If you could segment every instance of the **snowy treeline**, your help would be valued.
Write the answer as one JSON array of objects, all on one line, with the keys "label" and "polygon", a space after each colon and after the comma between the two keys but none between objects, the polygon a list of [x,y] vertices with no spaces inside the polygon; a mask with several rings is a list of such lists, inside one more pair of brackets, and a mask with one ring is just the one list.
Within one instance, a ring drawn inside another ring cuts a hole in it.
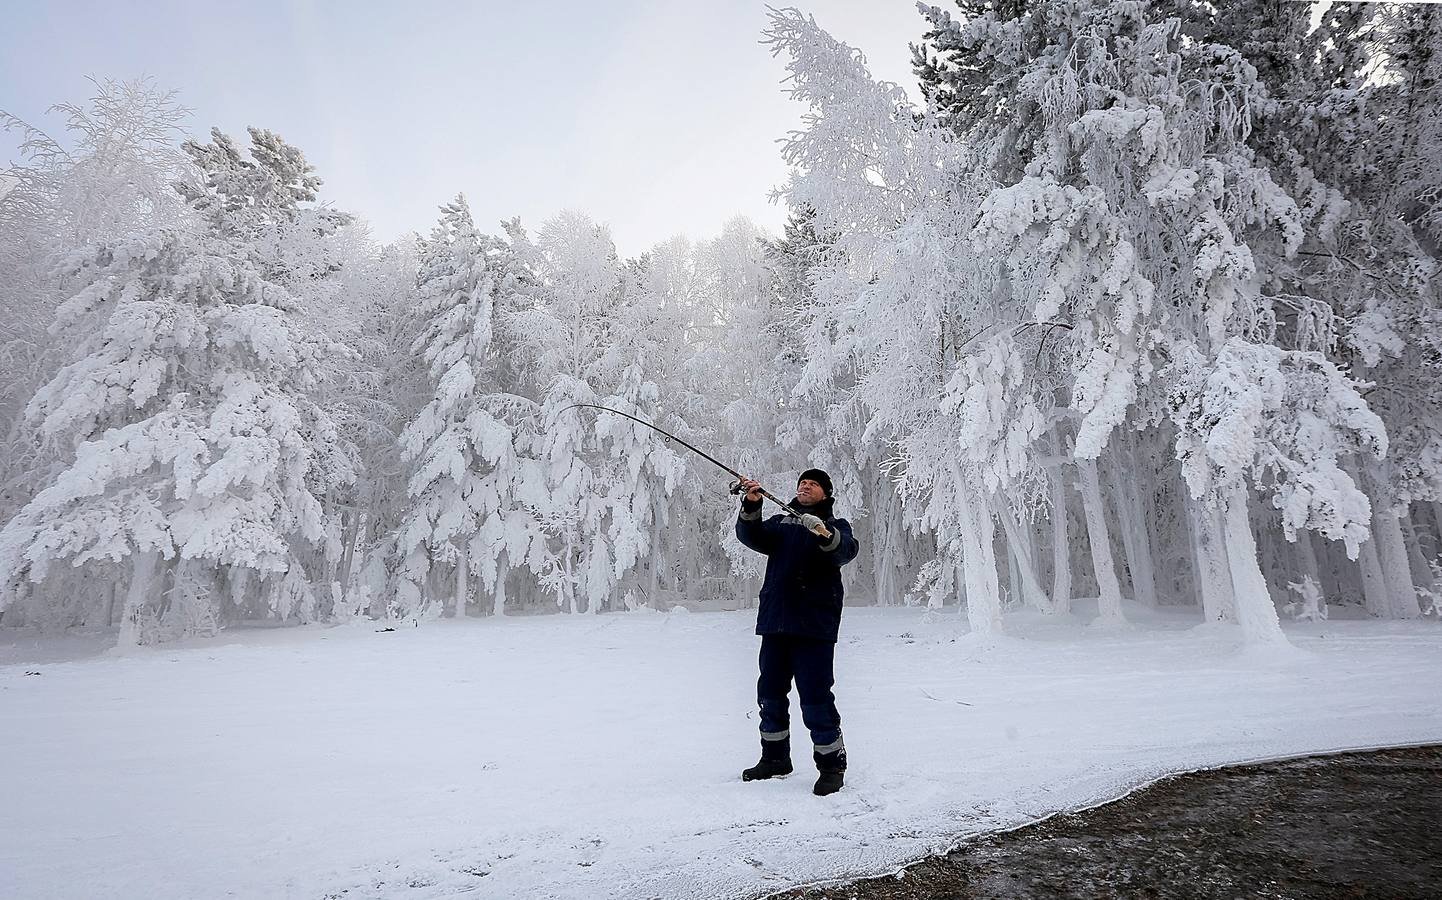
[{"label": "snowy treeline", "polygon": [[1279,606],[1316,618],[1340,602],[1386,618],[1438,612],[1442,526],[1442,133],[1442,15],[1435,6],[1333,4],[1313,30],[1306,4],[962,0],[956,12],[922,6],[918,102],[870,76],[863,58],[795,9],[772,12],[766,40],[787,65],[805,123],[782,147],[794,176],[777,194],[793,214],[779,239],[736,219],[713,241],[670,240],[635,259],[620,259],[604,225],[567,212],[531,231],[515,220],[483,228],[461,195],[445,205],[431,234],[378,246],[360,220],[317,202],[321,181],[299,150],[267,130],[182,141],[188,111],[150,83],[100,83],[90,104],[68,106],[64,143],[8,118],[26,136],[25,157],[0,184],[0,427],[0,606],[5,624],[118,625],[125,643],[210,632],[228,622],[618,610],[754,597],[760,562],[730,537],[735,504],[719,471],[632,421],[570,406],[595,402],[641,416],[784,490],[801,467],[828,468],[864,548],[848,592],[881,603],[964,603],[974,633],[996,632],[1016,605],[1065,615],[1075,598],[1097,598],[1100,623],[1123,623],[1124,602],[1195,605],[1199,621],[1235,621],[1250,639],[1279,640]]},{"label": "snowy treeline", "polygon": [[463,196],[445,205],[431,234],[379,247],[352,217],[316,203],[320,180],[299,151],[271,132],[252,129],[248,147],[217,131],[205,142],[179,139],[185,111],[148,83],[103,83],[89,106],[66,107],[73,148],[26,127],[27,164],[15,168],[3,203],[7,306],[4,486],[0,556],[7,624],[117,624],[126,643],[208,632],[228,622],[260,618],[306,622],[369,614],[404,618],[556,608],[571,612],[672,605],[684,597],[733,595],[729,531],[734,505],[718,472],[700,469],[648,428],[569,406],[590,402],[634,413],[758,472],[786,464],[772,446],[789,388],[773,377],[783,316],[767,260],[773,246],[744,219],[703,244],[675,238],[635,260],[620,260],[606,229],[578,214],[562,214],[533,234],[513,220],[489,234],[476,226]]}]

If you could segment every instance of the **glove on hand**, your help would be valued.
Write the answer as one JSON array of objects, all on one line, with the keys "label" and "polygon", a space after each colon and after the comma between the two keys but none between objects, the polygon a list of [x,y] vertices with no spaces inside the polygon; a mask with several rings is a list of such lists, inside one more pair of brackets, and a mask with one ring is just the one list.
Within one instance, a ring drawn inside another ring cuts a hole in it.
[{"label": "glove on hand", "polygon": [[824,521],[815,515],[805,514],[800,517],[800,524],[808,530],[820,536],[825,529]]}]

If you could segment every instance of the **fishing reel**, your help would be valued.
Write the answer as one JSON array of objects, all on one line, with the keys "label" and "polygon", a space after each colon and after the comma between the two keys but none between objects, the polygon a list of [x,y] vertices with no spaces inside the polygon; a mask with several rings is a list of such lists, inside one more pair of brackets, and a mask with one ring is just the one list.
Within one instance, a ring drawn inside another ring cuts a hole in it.
[{"label": "fishing reel", "polygon": [[[740,480],[729,483],[728,490],[731,495],[742,495],[748,492]],[[764,490],[760,491],[764,494]]]}]

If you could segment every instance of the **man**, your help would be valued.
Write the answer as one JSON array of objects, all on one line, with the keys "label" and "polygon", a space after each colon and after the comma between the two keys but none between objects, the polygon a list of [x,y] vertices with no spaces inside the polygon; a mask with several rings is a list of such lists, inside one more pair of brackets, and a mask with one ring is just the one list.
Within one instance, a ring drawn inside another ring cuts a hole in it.
[{"label": "man", "polygon": [[812,792],[821,797],[835,792],[843,786],[846,756],[832,688],[834,651],[842,612],[843,589],[839,568],[855,558],[859,549],[847,520],[833,517],[832,481],[823,470],[809,469],[801,473],[793,506],[800,516],[778,515],[762,520],[760,484],[748,478],[740,481],[746,492],[736,526],[737,537],[747,547],[768,556],[756,628],[762,639],[759,660],[758,698],[762,749],[760,763],[741,774],[746,782],[791,774],[788,697],[793,677],[800,697],[802,718],[811,735],[819,777]]}]

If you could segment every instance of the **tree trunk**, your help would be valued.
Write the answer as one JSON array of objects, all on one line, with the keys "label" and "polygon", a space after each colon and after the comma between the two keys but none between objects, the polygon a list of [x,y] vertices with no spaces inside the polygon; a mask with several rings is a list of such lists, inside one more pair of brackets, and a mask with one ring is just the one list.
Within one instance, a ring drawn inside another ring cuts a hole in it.
[{"label": "tree trunk", "polygon": [[1287,585],[1293,576],[1291,557],[1293,548],[1285,540],[1279,522],[1271,523],[1254,505],[1250,508],[1253,538],[1258,548],[1258,564],[1268,585],[1269,593],[1275,605],[1278,598],[1287,598],[1291,593]]},{"label": "tree trunk", "polygon": [[1120,590],[1115,571],[1112,552],[1100,490],[1095,460],[1079,459],[1077,465],[1084,514],[1086,519],[1090,551],[1099,591],[1099,621],[1109,624],[1125,623],[1122,607]]},{"label": "tree trunk", "polygon": [[574,566],[572,558],[572,546],[571,537],[568,532],[564,540],[562,557],[564,578],[561,583],[563,596],[562,607],[566,612],[573,614],[578,613],[576,595],[577,597],[576,587],[573,574]]},{"label": "tree trunk", "polygon": [[1330,596],[1342,601],[1360,596],[1360,580],[1353,577],[1353,566],[1339,563],[1336,543],[1314,535],[1313,545],[1319,569],[1319,575],[1325,596]]},{"label": "tree trunk", "polygon": [[1420,524],[1417,517],[1409,514],[1401,524],[1414,585],[1435,590],[1434,580],[1431,570],[1427,563],[1421,547],[1418,531]]},{"label": "tree trunk", "polygon": [[[595,615],[600,612],[602,603],[606,602],[607,598],[593,596],[591,579],[596,550],[594,543],[587,546],[578,556],[578,562],[581,573],[581,583],[584,587],[582,596],[585,604],[584,612],[588,615]],[[619,589],[619,579],[612,584]]]},{"label": "tree trunk", "polygon": [[876,526],[873,532],[873,557],[876,575],[876,603],[883,606],[898,605],[902,602],[903,587],[898,576],[903,564],[900,558],[905,538],[899,507],[894,491],[889,490],[885,482],[877,485],[876,496],[877,515],[872,519]]},{"label": "tree trunk", "polygon": [[1248,491],[1243,484],[1236,484],[1228,492],[1225,499],[1226,547],[1238,622],[1246,639],[1251,642],[1284,642],[1285,638],[1281,630],[1277,612],[1259,565],[1257,550],[1250,523]]},{"label": "tree trunk", "polygon": [[160,555],[158,551],[150,550],[132,553],[132,571],[121,619],[117,647],[134,647],[139,645],[142,638],[140,620],[144,606],[150,601],[155,589],[156,573],[159,567]]},{"label": "tree trunk", "polygon": [[358,532],[361,516],[358,510],[353,509],[345,514],[342,529],[342,536],[344,543],[340,565],[336,580],[340,582],[347,594],[351,588],[355,546],[358,542]]},{"label": "tree trunk", "polygon": [[961,528],[962,558],[968,620],[971,633],[979,635],[990,635],[1002,631],[999,591],[993,546],[994,534],[990,513],[984,501],[969,496],[959,465],[952,460],[953,481]]},{"label": "tree trunk", "polygon": [[528,610],[534,608],[536,595],[540,588],[535,578],[528,572],[526,577],[519,579],[519,609]]},{"label": "tree trunk", "polygon": [[457,560],[456,583],[452,617],[458,619],[465,617],[469,590],[469,566],[466,556],[466,552],[463,548]]},{"label": "tree trunk", "polygon": [[876,595],[875,599],[878,606],[887,606],[896,605],[896,583],[895,574],[889,558],[889,551],[878,560],[873,556],[876,566]]},{"label": "tree trunk", "polygon": [[107,598],[104,616],[105,626],[110,627],[115,624],[114,617],[114,611],[117,597],[118,587],[115,581],[111,580],[107,589]]},{"label": "tree trunk", "polygon": [[1062,471],[1059,467],[1051,477],[1053,556],[1053,583],[1051,599],[1054,611],[1061,613],[1070,613],[1072,585],[1068,523],[1066,483]]},{"label": "tree trunk", "polygon": [[1387,587],[1393,617],[1405,619],[1420,616],[1420,608],[1410,569],[1399,519],[1395,510],[1388,509],[1373,512],[1374,539],[1377,543],[1377,552]]},{"label": "tree trunk", "polygon": [[[938,610],[944,607],[945,593],[954,588],[958,605],[970,610],[970,603],[967,594],[967,552],[966,541],[969,540],[967,527],[963,525],[959,530],[959,536],[956,540],[957,553],[954,566],[944,566],[938,574],[938,581],[928,593],[927,606],[929,610]],[[949,572],[949,583],[942,580],[948,577]],[[938,554],[943,549],[939,545]]]},{"label": "tree trunk", "polygon": [[1301,583],[1304,577],[1309,576],[1320,588],[1324,583],[1311,532],[1307,530],[1302,530],[1297,533],[1295,544],[1298,559],[1297,563],[1298,569],[1296,582]]},{"label": "tree trunk", "polygon": [[1156,579],[1156,567],[1148,524],[1153,519],[1148,519],[1145,514],[1146,505],[1141,503],[1138,498],[1139,492],[1137,485],[1129,483],[1128,492],[1133,513],[1132,517],[1134,538],[1137,546],[1136,566],[1133,570],[1137,589],[1142,595],[1143,601],[1151,605],[1158,605],[1162,598],[1158,593]]},{"label": "tree trunk", "polygon": [[1234,595],[1228,558],[1225,527],[1220,510],[1205,502],[1196,500],[1188,496],[1186,502],[1192,527],[1198,591],[1202,605],[1204,622],[1235,621],[1236,602]]},{"label": "tree trunk", "polygon": [[648,562],[649,568],[647,591],[647,603],[654,609],[660,609],[659,595],[661,558],[662,554],[661,529],[653,519],[651,548]]},{"label": "tree trunk", "polygon": [[1361,578],[1365,606],[1369,613],[1380,618],[1391,618],[1393,614],[1385,576],[1383,572],[1374,534],[1371,538],[1361,545],[1358,561]]},{"label": "tree trunk", "polygon": [[1133,593],[1133,600],[1152,606],[1157,604],[1153,559],[1135,480],[1140,477],[1139,467],[1135,464],[1135,454],[1129,451],[1117,459],[1130,462],[1130,472],[1114,472],[1118,498],[1118,515]]},{"label": "tree trunk", "polygon": [[1433,501],[1430,506],[1434,522],[1433,523],[1434,530],[1432,535],[1433,539],[1433,559],[1442,559],[1442,501]]},{"label": "tree trunk", "polygon": [[995,619],[995,631],[1001,631],[1001,612],[999,582],[999,573],[995,553],[995,533],[991,502],[987,499],[983,499],[972,507],[976,516],[977,535],[979,539],[980,551],[979,559],[981,584]]},{"label": "tree trunk", "polygon": [[1009,506],[1002,501],[999,512],[1002,520],[1012,559],[1014,575],[1019,577],[1021,591],[1026,603],[1045,613],[1049,614],[1053,612],[1052,606],[1041,586],[1032,561],[1034,556],[1029,533],[1024,533],[1020,523]]},{"label": "tree trunk", "polygon": [[1017,560],[1017,552],[1014,542],[1008,539],[1004,541],[1006,569],[1007,592],[1005,596],[1008,602],[1003,604],[1004,610],[1009,603],[1019,606],[1026,602],[1019,568]]},{"label": "tree trunk", "polygon": [[495,585],[492,593],[493,597],[492,612],[493,616],[504,616],[507,597],[506,590],[506,583],[510,568],[508,553],[503,548],[497,560],[497,568]]},{"label": "tree trunk", "polygon": [[[1352,479],[1367,492],[1373,512],[1371,524],[1372,539],[1368,543],[1373,544],[1377,563],[1385,587],[1386,603],[1377,602],[1377,614],[1390,618],[1412,618],[1420,615],[1420,606],[1413,582],[1399,520],[1399,512],[1387,502],[1388,469],[1384,462],[1370,461],[1362,470],[1360,478],[1356,469],[1349,469]],[[1368,600],[1369,611],[1373,606],[1373,601]]]}]

